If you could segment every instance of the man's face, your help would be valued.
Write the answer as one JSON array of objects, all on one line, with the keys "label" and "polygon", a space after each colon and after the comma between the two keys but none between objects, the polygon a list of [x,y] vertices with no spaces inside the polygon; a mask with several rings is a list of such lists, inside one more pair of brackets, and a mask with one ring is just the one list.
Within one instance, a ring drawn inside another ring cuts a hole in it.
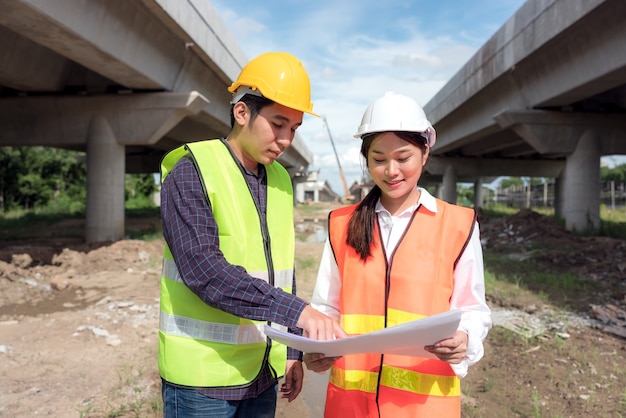
[{"label": "man's face", "polygon": [[297,128],[302,124],[303,112],[299,111],[275,103],[269,106],[265,106],[254,120],[250,122],[249,111],[247,113],[246,122],[243,129],[240,143],[244,166],[250,169],[255,169],[258,162],[265,165],[270,164],[292,143]]}]

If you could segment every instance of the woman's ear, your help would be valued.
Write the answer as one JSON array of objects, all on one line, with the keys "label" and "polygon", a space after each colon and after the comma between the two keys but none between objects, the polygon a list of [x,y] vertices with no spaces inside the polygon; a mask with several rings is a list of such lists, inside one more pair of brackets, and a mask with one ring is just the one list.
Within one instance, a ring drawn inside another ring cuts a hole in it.
[{"label": "woman's ear", "polygon": [[426,145],[423,149],[422,162],[422,166],[424,167],[429,157],[430,146],[428,145]]},{"label": "woman's ear", "polygon": [[247,122],[249,114],[249,109],[247,105],[243,101],[239,101],[233,105],[233,116],[236,124],[241,126],[245,126]]}]

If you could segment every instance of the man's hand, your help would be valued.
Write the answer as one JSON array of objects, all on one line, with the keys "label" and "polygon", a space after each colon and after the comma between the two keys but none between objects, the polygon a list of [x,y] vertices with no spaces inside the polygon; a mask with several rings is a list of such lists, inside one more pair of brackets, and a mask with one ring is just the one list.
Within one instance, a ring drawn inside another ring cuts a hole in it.
[{"label": "man's hand", "polygon": [[457,331],[453,337],[440,341],[433,345],[425,346],[424,349],[429,352],[437,356],[441,360],[451,364],[459,364],[465,359],[467,354],[468,336],[464,331]]},{"label": "man's hand", "polygon": [[306,337],[317,340],[332,340],[338,338],[344,338],[348,336],[336,320],[324,314],[317,311],[309,305],[307,305],[302,312],[296,324],[296,326],[303,329],[305,338]]},{"label": "man's hand", "polygon": [[295,360],[287,360],[287,364],[285,378],[280,390],[282,398],[286,398],[289,402],[293,402],[302,390],[304,373],[301,361]]}]

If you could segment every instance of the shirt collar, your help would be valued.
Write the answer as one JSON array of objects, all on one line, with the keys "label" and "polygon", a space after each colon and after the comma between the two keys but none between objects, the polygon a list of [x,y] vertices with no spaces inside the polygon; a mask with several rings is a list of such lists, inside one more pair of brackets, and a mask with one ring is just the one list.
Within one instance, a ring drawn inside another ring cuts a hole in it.
[{"label": "shirt collar", "polygon": [[[421,187],[417,187],[420,191],[420,197],[417,203],[411,206],[406,209],[398,216],[402,216],[406,214],[412,214],[421,204],[427,210],[433,213],[437,213],[437,208],[436,199],[425,189]],[[381,203],[379,198],[376,204],[375,209],[376,213],[384,212],[388,212]]]},{"label": "shirt collar", "polygon": [[260,163],[257,164],[257,174],[256,174],[247,168],[235,157],[233,151],[232,153],[232,148],[227,139],[222,141],[231,151],[231,153],[239,166],[241,167],[246,175],[254,177],[259,180],[263,180],[266,175],[266,170],[264,165]]}]

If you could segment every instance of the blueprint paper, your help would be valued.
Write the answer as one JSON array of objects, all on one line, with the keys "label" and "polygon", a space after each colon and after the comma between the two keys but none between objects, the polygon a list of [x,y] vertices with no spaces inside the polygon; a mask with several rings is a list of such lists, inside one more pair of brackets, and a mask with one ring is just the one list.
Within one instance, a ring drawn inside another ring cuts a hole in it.
[{"label": "blueprint paper", "polygon": [[305,353],[322,353],[328,357],[340,356],[348,354],[363,353],[371,353],[413,355],[428,357],[435,357],[423,349],[424,345],[429,345],[450,337],[457,331],[461,316],[460,308],[447,312],[416,320],[362,335],[333,340],[321,341],[291,334],[265,325],[265,332],[268,337]]}]

